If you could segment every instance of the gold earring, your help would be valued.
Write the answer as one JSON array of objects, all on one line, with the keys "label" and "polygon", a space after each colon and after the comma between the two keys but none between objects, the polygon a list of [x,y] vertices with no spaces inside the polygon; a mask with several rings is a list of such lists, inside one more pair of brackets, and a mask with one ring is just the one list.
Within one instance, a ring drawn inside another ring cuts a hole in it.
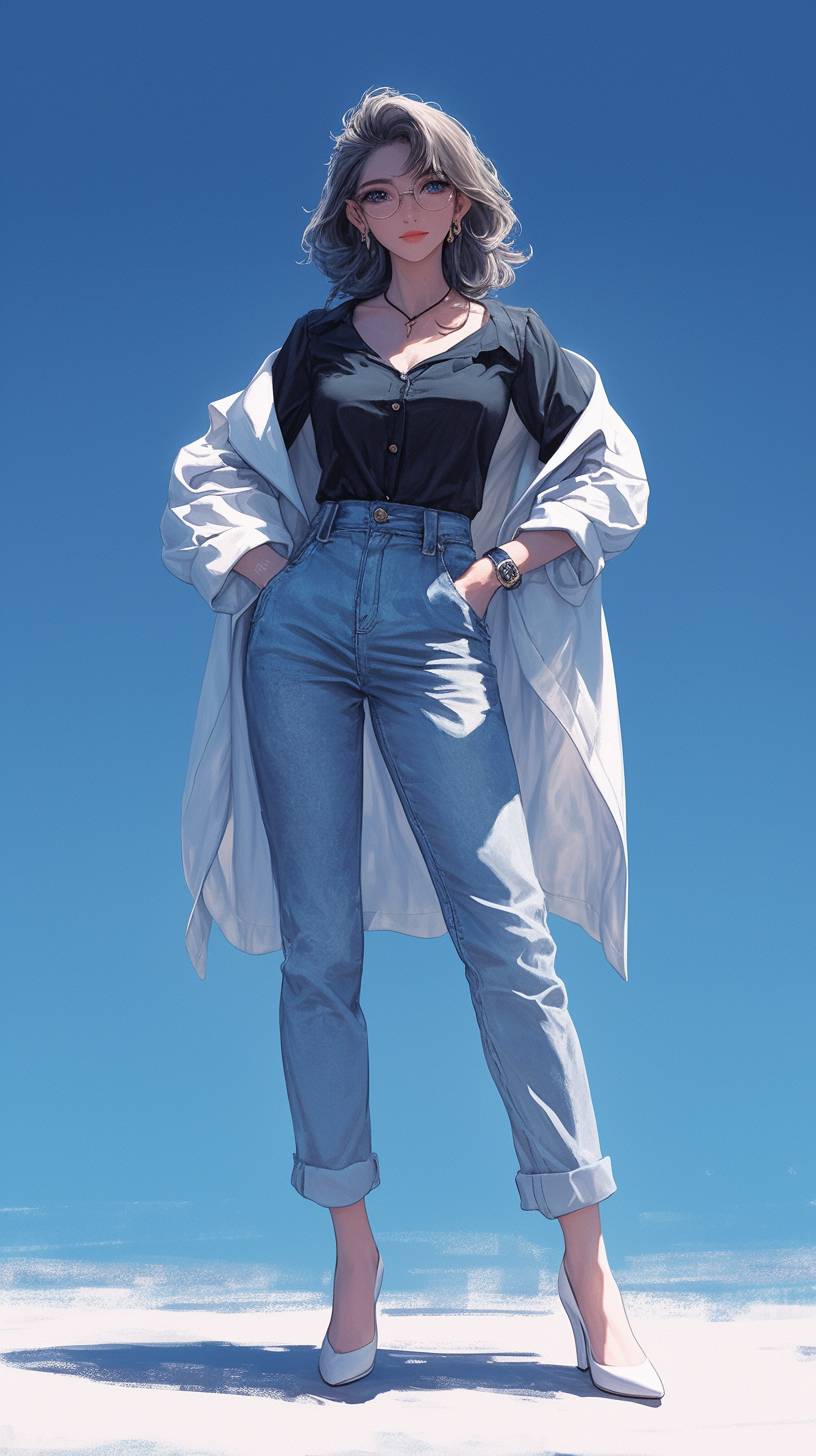
[{"label": "gold earring", "polygon": [[461,224],[457,221],[453,222],[446,237],[446,241],[451,244],[454,240],[454,237],[461,232]]},{"label": "gold earring", "polygon": [[361,240],[365,245],[369,254],[371,251],[370,234],[370,230],[367,228],[361,236]]}]

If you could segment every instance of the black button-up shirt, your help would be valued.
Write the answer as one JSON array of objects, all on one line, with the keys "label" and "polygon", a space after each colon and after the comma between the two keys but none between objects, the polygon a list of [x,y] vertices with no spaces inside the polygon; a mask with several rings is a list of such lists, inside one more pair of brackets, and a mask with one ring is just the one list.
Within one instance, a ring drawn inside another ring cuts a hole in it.
[{"label": "black button-up shirt", "polygon": [[539,458],[546,463],[589,400],[565,354],[533,308],[507,306],[496,299],[482,299],[489,313],[480,329],[443,351],[403,372],[383,360],[355,329],[350,317],[358,299],[352,298],[331,309],[315,308],[297,319],[272,364],[274,405],[287,449],[293,443],[311,412],[321,476],[315,500],[386,499],[460,512],[472,519],[480,509],[486,474],[511,401],[531,434],[539,441]]}]

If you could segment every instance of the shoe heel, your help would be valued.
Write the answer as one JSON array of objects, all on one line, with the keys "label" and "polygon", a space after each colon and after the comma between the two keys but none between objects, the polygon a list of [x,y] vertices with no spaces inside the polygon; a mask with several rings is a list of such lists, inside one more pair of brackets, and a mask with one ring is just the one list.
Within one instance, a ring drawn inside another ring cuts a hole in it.
[{"label": "shoe heel", "polygon": [[563,1259],[558,1274],[557,1284],[560,1301],[569,1321],[573,1334],[575,1344],[577,1367],[583,1371],[589,1369],[588,1345],[582,1317],[567,1277]]},{"label": "shoe heel", "polygon": [[573,1333],[576,1350],[576,1358],[578,1369],[585,1370],[589,1369],[589,1364],[586,1341],[580,1317],[576,1318],[568,1307],[566,1311]]}]

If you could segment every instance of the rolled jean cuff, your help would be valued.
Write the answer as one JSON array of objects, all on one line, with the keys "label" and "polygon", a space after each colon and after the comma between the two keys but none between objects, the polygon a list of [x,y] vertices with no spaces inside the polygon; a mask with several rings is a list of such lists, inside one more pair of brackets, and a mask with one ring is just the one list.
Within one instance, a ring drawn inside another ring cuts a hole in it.
[{"label": "rolled jean cuff", "polygon": [[595,1162],[572,1170],[547,1173],[518,1172],[515,1180],[519,1191],[522,1210],[538,1210],[548,1218],[555,1218],[601,1201],[616,1191],[617,1186],[613,1176],[610,1156],[605,1156]]},{"label": "rolled jean cuff", "polygon": [[327,1168],[306,1164],[294,1154],[291,1181],[293,1187],[304,1197],[326,1207],[338,1207],[356,1203],[380,1184],[380,1170],[377,1153],[372,1153],[369,1158],[337,1169]]}]

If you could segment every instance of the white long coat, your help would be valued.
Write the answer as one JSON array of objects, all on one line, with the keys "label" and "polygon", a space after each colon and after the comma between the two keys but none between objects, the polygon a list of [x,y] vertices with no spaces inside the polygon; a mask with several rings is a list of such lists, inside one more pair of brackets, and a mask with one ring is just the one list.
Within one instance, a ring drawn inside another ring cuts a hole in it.
[{"label": "white long coat", "polygon": [[[628,548],[646,520],[649,489],[637,441],[607,399],[599,373],[591,362],[568,348],[565,352],[592,397],[557,451],[542,467],[536,441],[511,404],[486,477],[482,507],[471,523],[476,552],[507,541],[521,528],[558,528],[572,534],[576,547],[526,574],[516,590],[496,589],[485,615],[537,870],[550,912],[577,923],[602,945],[606,960],[627,981],[628,875],[624,770],[615,677],[600,589],[604,562]],[[266,357],[245,389],[210,404],[208,433],[180,449],[173,464],[167,504],[161,520],[162,560],[172,573],[195,587],[216,614],[190,749],[181,813],[182,864],[193,901],[185,934],[188,955],[203,980],[212,920],[234,946],[253,954],[281,949],[278,900],[249,746],[242,686],[242,663],[257,585],[231,568],[246,551],[266,541],[288,554],[298,546],[315,512],[320,471],[310,416],[287,453],[274,407],[271,366],[278,349]],[[365,708],[362,892],[365,929],[395,930],[421,937],[439,936],[447,930],[436,892],[374,736]]]}]

